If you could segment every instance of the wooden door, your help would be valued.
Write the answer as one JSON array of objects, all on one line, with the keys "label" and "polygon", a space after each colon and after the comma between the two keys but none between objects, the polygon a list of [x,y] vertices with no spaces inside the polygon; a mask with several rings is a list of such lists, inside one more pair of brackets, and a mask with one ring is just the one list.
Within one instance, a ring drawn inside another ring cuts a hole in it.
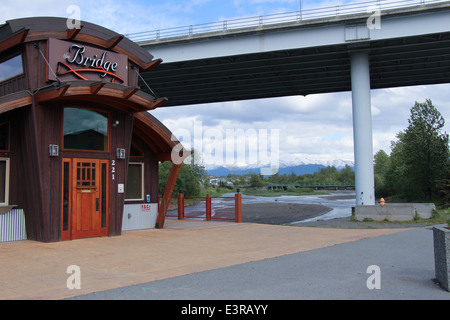
[{"label": "wooden door", "polygon": [[[71,188],[71,195],[67,196],[69,204],[66,210],[66,216],[68,210],[70,218],[63,218],[63,240],[70,239],[77,239],[104,236],[108,235],[108,221],[109,217],[108,206],[108,161],[96,159],[63,159],[65,173],[63,175],[63,179],[69,179],[70,182],[63,181],[63,185],[69,185]],[[68,174],[67,164],[71,165],[71,172]],[[71,230],[68,234],[64,230]]]}]

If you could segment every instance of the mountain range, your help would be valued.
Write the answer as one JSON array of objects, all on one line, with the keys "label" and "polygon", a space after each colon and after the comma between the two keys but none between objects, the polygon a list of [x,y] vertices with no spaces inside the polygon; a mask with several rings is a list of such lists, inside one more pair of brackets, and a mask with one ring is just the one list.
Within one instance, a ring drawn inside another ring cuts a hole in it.
[{"label": "mountain range", "polygon": [[[339,170],[348,165],[353,168],[354,166],[354,162],[345,160],[323,161],[310,161],[300,160],[280,161],[278,167],[278,174],[280,175],[293,173],[297,175],[312,174],[328,166],[335,167]],[[259,174],[263,168],[268,168],[268,165],[251,165],[229,166],[216,166],[206,165],[205,167],[207,174],[212,176],[223,177],[229,174],[240,175],[255,173]]]}]

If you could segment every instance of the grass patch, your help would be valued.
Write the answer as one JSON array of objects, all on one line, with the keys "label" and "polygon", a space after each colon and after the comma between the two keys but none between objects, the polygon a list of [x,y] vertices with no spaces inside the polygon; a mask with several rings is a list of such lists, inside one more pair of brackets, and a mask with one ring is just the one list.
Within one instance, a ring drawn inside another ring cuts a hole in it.
[{"label": "grass patch", "polygon": [[376,228],[376,225],[394,224],[398,225],[407,224],[430,225],[450,223],[450,208],[447,209],[433,210],[431,217],[429,219],[425,219],[421,217],[416,213],[413,220],[407,221],[392,221],[385,219],[382,221],[376,221],[370,218],[365,218],[361,221],[356,220],[354,214],[351,218],[351,222],[366,223],[370,223],[374,225],[368,227]]},{"label": "grass patch", "polygon": [[202,189],[199,196],[202,197],[206,197],[207,194],[210,194],[212,198],[213,197],[217,197],[221,196],[226,193],[236,193],[236,189],[228,188],[219,187],[215,188],[212,188]]}]

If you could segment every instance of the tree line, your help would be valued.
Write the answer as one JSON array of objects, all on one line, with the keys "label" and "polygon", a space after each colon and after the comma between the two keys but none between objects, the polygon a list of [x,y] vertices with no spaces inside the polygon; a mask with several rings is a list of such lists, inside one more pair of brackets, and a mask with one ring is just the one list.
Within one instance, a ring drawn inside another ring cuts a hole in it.
[{"label": "tree line", "polygon": [[265,177],[258,174],[249,174],[248,184],[252,187],[261,187],[270,184],[304,184],[308,185],[315,184],[354,184],[355,180],[355,174],[353,168],[347,164],[345,167],[339,170],[333,166],[322,168],[311,174],[297,175],[293,172],[281,175],[277,173],[277,174]]}]

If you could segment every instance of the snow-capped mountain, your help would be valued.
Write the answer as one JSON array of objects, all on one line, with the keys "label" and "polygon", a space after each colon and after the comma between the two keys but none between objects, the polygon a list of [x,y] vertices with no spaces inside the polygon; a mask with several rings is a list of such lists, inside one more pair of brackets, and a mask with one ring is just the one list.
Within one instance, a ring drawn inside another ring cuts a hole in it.
[{"label": "snow-capped mountain", "polygon": [[297,175],[307,174],[311,174],[320,170],[320,169],[328,166],[335,167],[339,170],[343,168],[347,165],[353,168],[355,162],[347,160],[333,160],[331,161],[317,160],[302,158],[304,159],[287,159],[278,161],[278,164],[254,164],[248,165],[244,164],[222,165],[212,165],[204,164],[209,175],[220,176],[227,176],[229,173],[234,174],[262,173],[267,172],[267,169],[272,168],[280,175],[294,173]]}]

